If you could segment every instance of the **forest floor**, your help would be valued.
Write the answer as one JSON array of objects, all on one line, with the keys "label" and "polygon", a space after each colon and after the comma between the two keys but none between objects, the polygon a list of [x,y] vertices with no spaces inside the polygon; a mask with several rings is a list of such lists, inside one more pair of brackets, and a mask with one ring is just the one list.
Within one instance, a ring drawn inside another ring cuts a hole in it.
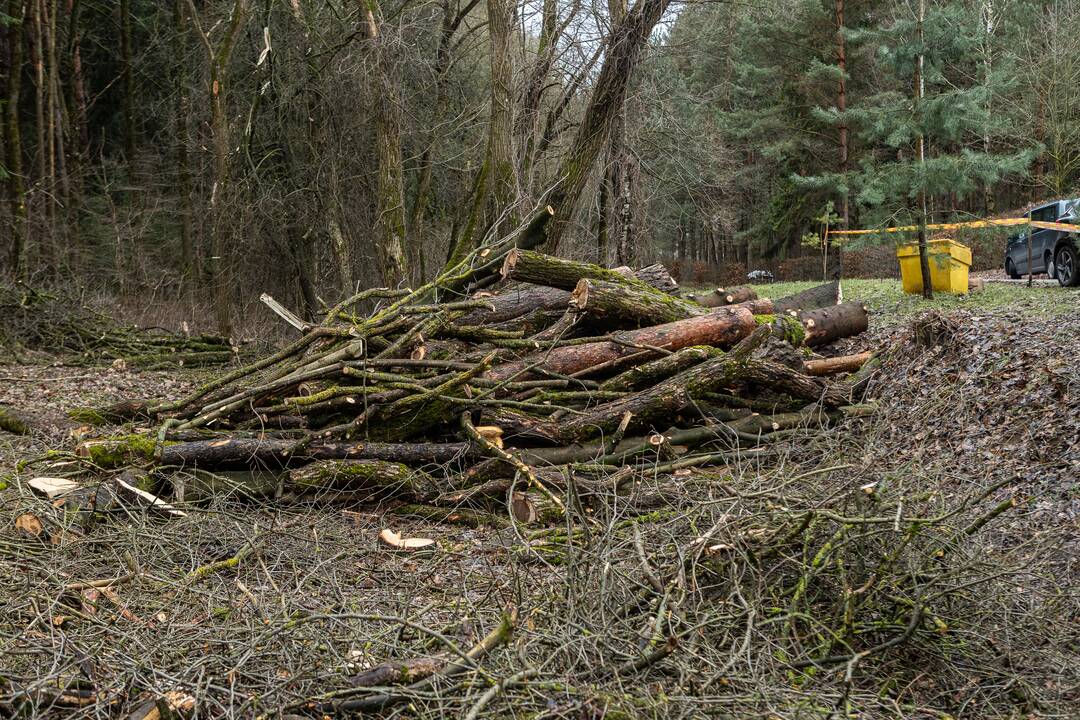
[{"label": "forest floor", "polygon": [[[879,406],[874,417],[781,440],[772,461],[735,460],[718,472],[688,471],[670,493],[670,511],[631,526],[615,514],[561,565],[521,562],[511,531],[435,524],[369,507],[250,505],[225,497],[170,521],[133,509],[104,519],[82,536],[50,526],[51,543],[12,531],[18,515],[42,508],[25,481],[48,472],[47,462],[18,465],[51,450],[70,451],[69,436],[0,437],[0,624],[0,678],[27,688],[34,716],[122,717],[144,701],[170,692],[193,701],[199,717],[273,717],[311,713],[311,700],[365,696],[348,678],[381,662],[471,646],[516,607],[515,637],[458,682],[432,686],[395,711],[402,716],[573,718],[741,716],[745,717],[1068,717],[1080,705],[1080,291],[989,285],[979,294],[926,300],[902,294],[896,281],[851,280],[844,283],[844,299],[862,299],[873,311],[870,332],[844,341],[838,351],[875,350],[883,359],[868,394]],[[970,543],[956,543],[956,588],[904,642],[854,661],[817,668],[791,669],[771,642],[782,632],[776,608],[749,602],[749,612],[704,598],[672,612],[692,614],[694,630],[646,664],[622,644],[643,632],[624,612],[645,567],[665,564],[672,549],[693,539],[688,530],[753,524],[755,491],[798,494],[804,484],[844,493],[867,487],[942,502],[982,487],[1009,507]],[[119,367],[70,366],[55,358],[37,365],[0,366],[0,403],[57,411],[131,397],[176,397],[208,375],[208,371],[136,371]],[[439,541],[431,555],[404,555],[380,547],[375,537],[385,527]],[[942,335],[939,344],[916,344],[912,327],[929,310]],[[253,547],[240,565],[192,579],[189,572]],[[777,297],[813,283],[776,283],[764,291]]]}]

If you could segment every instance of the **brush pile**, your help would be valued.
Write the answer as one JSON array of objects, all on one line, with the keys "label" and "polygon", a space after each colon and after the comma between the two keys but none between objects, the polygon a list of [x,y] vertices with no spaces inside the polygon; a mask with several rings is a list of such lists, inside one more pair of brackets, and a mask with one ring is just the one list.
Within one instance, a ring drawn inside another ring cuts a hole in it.
[{"label": "brush pile", "polygon": [[23,349],[67,354],[69,362],[73,354],[86,362],[121,361],[133,367],[154,369],[183,366],[192,367],[227,364],[235,360],[236,352],[227,338],[209,335],[185,336],[161,330],[124,326],[108,315],[87,305],[71,293],[41,290],[22,284],[14,285],[0,284],[0,313],[4,319],[0,326],[0,347],[16,357]]},{"label": "brush pile", "polygon": [[[228,491],[247,497],[318,496],[358,501],[393,500],[430,519],[460,518],[463,506],[491,516],[477,516],[498,524],[509,513],[519,522],[544,524],[563,517],[568,496],[607,487],[646,465],[661,473],[722,462],[733,453],[768,455],[770,442],[795,430],[865,413],[857,382],[835,381],[827,376],[858,370],[870,355],[808,360],[811,349],[866,330],[868,313],[860,303],[841,303],[838,282],[774,302],[745,287],[710,294],[711,307],[677,294],[677,285],[662,266],[612,270],[515,248],[504,256],[497,288],[440,297],[434,292],[376,289],[362,292],[333,308],[319,325],[300,324],[303,336],[281,351],[206,384],[189,397],[173,403],[128,402],[74,414],[80,421],[159,423],[157,432],[85,440],[76,452],[99,467],[153,466],[161,470],[144,487],[190,502]],[[363,303],[376,306],[363,315],[354,310]]]}]

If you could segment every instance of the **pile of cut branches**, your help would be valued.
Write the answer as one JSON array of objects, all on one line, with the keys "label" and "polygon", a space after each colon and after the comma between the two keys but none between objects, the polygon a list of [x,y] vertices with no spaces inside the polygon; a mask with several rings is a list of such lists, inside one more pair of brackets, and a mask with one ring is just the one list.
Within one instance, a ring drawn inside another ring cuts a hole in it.
[{"label": "pile of cut branches", "polygon": [[[779,301],[762,298],[749,288],[726,294],[733,302],[712,308],[676,294],[677,286],[663,266],[613,270],[515,248],[504,255],[495,290],[448,293],[441,286],[417,291],[377,289],[359,293],[330,310],[320,325],[302,327],[302,337],[280,351],[204,385],[187,398],[167,403],[129,402],[79,413],[81,418],[113,422],[158,422],[157,432],[85,440],[77,453],[101,468],[152,465],[162,470],[153,488],[191,502],[227,490],[247,496],[326,496],[357,501],[394,499],[430,519],[461,518],[463,505],[496,524],[509,514],[519,522],[552,522],[564,516],[571,497],[648,464],[655,473],[723,462],[731,453],[768,455],[770,443],[797,430],[868,412],[859,402],[859,382],[833,381],[831,374],[858,370],[870,355],[812,360],[812,349],[867,329],[867,311],[860,303],[840,303],[839,283],[830,283]],[[358,304],[377,300],[379,305],[363,316],[353,312]]]},{"label": "pile of cut branches", "polygon": [[4,319],[0,327],[0,345],[16,357],[22,349],[76,355],[89,362],[121,360],[134,367],[153,368],[185,366],[192,367],[226,364],[235,359],[235,351],[228,339],[210,335],[185,336],[158,329],[143,329],[123,325],[108,315],[87,305],[72,293],[38,289],[22,284],[16,285],[0,284],[0,312]]}]

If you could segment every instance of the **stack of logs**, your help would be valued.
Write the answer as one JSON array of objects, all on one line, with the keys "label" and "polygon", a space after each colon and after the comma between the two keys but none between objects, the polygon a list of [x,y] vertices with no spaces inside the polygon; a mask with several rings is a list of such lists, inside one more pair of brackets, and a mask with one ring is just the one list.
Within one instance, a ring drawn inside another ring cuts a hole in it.
[{"label": "stack of logs", "polygon": [[546,522],[561,518],[571,498],[623,491],[646,466],[654,475],[720,462],[732,453],[767,455],[775,438],[868,411],[859,402],[859,369],[870,355],[814,359],[812,350],[867,329],[867,310],[859,303],[841,303],[838,282],[778,300],[763,299],[751,288],[720,289],[704,297],[679,295],[677,284],[662,266],[608,269],[524,250],[511,250],[501,265],[501,280],[487,289],[454,296],[381,289],[364,291],[332,308],[319,325],[302,324],[302,336],[283,350],[215,380],[178,402],[127,402],[81,414],[110,423],[129,422],[158,430],[82,441],[76,453],[102,468],[141,468],[141,488],[185,503],[228,492],[245,497],[345,499],[383,504],[434,519]]}]

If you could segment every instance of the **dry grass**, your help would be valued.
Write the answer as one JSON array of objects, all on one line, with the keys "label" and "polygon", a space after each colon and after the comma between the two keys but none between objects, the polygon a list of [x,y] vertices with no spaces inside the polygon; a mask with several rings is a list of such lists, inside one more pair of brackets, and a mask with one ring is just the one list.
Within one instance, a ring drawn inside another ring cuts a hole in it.
[{"label": "dry grass", "polygon": [[[24,486],[28,477],[71,470],[59,456],[17,469],[14,460],[69,443],[58,437],[0,445],[11,486],[0,494],[0,568],[7,597],[0,621],[0,665],[7,708],[36,716],[119,717],[145,700],[178,690],[193,697],[200,717],[308,714],[372,694],[370,688],[351,688],[351,677],[377,662],[468,648],[513,610],[515,636],[469,672],[419,690],[391,690],[407,701],[386,714],[541,718],[658,717],[969,717],[1066,716],[1077,702],[1077,484],[1077,377],[1078,330],[1001,309],[1010,301],[994,292],[970,312],[950,315],[950,341],[929,349],[915,344],[905,319],[918,307],[890,309],[891,298],[869,301],[889,316],[873,330],[874,342],[891,347],[869,392],[879,403],[878,415],[826,431],[808,427],[769,446],[765,459],[735,452],[724,466],[639,476],[633,496],[612,495],[589,517],[521,541],[531,530],[436,525],[391,513],[392,506],[250,505],[228,497],[190,510],[188,519],[165,521],[134,505],[114,505],[77,536],[78,519],[50,509]],[[438,551],[428,556],[402,555],[379,546],[375,536],[384,527],[438,539]],[[10,528],[23,511],[42,517],[55,544],[21,536]],[[194,578],[192,571],[246,551],[240,563]],[[121,578],[98,596],[70,585]],[[144,372],[144,386],[166,376]]]}]

